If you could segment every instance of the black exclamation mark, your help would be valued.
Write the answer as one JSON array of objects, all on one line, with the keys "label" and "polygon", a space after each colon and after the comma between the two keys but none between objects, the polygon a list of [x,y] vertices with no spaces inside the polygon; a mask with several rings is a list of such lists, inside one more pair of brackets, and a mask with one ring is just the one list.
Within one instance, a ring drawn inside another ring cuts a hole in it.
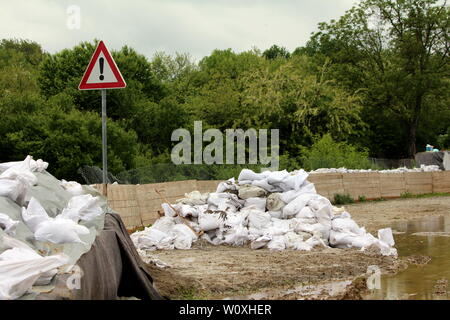
[{"label": "black exclamation mark", "polygon": [[103,72],[104,63],[104,59],[103,57],[99,59],[100,73],[99,79],[102,80],[104,79]]}]

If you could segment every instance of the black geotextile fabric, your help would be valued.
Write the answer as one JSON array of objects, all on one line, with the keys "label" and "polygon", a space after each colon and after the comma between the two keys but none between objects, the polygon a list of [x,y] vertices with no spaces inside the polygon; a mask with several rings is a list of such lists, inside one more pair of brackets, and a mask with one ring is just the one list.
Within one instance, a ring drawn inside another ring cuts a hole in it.
[{"label": "black geotextile fabric", "polygon": [[425,165],[438,165],[441,170],[445,170],[443,162],[444,157],[445,153],[441,151],[439,152],[421,152],[416,154],[415,157],[416,164],[419,168],[421,164]]},{"label": "black geotextile fabric", "polygon": [[81,281],[81,287],[74,299],[115,299],[118,297],[134,297],[145,300],[152,300],[163,299],[153,286],[153,280],[146,267],[136,250],[119,215],[115,213],[108,213],[105,217],[105,225],[103,230],[97,237],[90,251],[79,258],[78,264],[84,274]]},{"label": "black geotextile fabric", "polygon": [[68,289],[66,283],[69,275],[65,274],[56,277],[56,286],[51,292],[39,294],[36,299],[41,300],[58,299],[95,300],[114,300],[120,297],[134,297],[144,300],[159,300],[164,299],[156,290],[153,286],[153,280],[147,269],[145,264],[141,259],[135,248],[119,215],[115,213],[106,213],[104,228],[98,235],[90,250],[81,256],[77,263],[81,270],[80,288]]}]

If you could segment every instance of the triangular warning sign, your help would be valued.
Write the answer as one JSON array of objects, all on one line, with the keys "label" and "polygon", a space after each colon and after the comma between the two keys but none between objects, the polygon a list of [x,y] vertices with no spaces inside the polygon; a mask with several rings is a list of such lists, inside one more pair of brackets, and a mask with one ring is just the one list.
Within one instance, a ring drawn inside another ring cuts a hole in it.
[{"label": "triangular warning sign", "polygon": [[81,90],[107,89],[118,88],[125,88],[126,84],[116,64],[103,41],[100,41],[83,76],[78,88]]}]

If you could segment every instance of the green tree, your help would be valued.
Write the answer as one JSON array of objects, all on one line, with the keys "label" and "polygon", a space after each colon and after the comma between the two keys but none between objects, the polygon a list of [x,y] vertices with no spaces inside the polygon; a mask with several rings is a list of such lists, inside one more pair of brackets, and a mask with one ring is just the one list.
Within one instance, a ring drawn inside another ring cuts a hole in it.
[{"label": "green tree", "polygon": [[276,60],[274,59],[281,58],[288,59],[290,56],[290,54],[288,50],[284,47],[280,47],[276,45],[274,45],[268,49],[264,51],[262,55],[267,59],[272,60]]},{"label": "green tree", "polygon": [[[97,43],[84,42],[71,49],[65,49],[53,55],[47,55],[40,67],[39,81],[42,94],[46,97],[50,97],[57,94],[64,92],[74,97],[74,102],[78,109],[100,112],[100,94],[97,90],[91,91],[82,91],[78,90],[78,85],[81,79],[95,49]],[[133,49],[125,45],[120,51],[112,51],[112,54],[127,84],[127,88],[119,90],[112,90],[108,91],[108,115],[115,119],[131,118],[137,103],[142,99],[149,99],[153,101],[158,101],[165,95],[163,85],[157,80],[151,64],[146,57],[138,53]]]},{"label": "green tree", "polygon": [[[71,96],[66,94],[60,94],[47,101],[35,93],[9,94],[0,101],[0,111],[2,115],[2,126],[0,126],[0,139],[1,161],[14,161],[25,158],[29,153],[36,158],[42,158],[50,163],[48,171],[59,178],[70,179],[78,179],[77,170],[81,165],[95,165],[100,166],[102,162],[101,139],[101,120],[97,113],[77,110]],[[136,132],[125,130],[111,119],[108,123],[108,156],[109,168],[113,173],[122,171],[133,167],[138,148]]]},{"label": "green tree", "polygon": [[[394,119],[403,127],[407,146],[406,154],[411,157],[416,153],[417,132],[422,119],[438,101],[442,101],[441,92],[449,90],[449,37],[448,30],[450,22],[449,7],[443,2],[436,0],[364,0],[350,10],[338,20],[320,24],[319,30],[312,38],[304,52],[331,58],[335,67],[335,75],[343,84],[354,90],[363,88],[370,120],[382,116],[388,121]],[[438,103],[444,108],[434,112],[448,111],[449,100],[447,94],[445,103]],[[371,127],[376,133],[383,128]],[[380,122],[374,121],[375,126],[381,126]],[[395,133],[391,136],[395,139]]]},{"label": "green tree", "polygon": [[359,95],[355,94],[350,94],[334,81],[327,79],[328,66],[324,65],[319,73],[311,72],[314,68],[312,60],[305,56],[296,56],[274,70],[270,67],[264,67],[249,73],[245,79],[245,90],[243,95],[244,115],[241,119],[241,125],[246,126],[267,127],[280,129],[282,148],[293,155],[298,154],[298,145],[309,145],[313,140],[314,136],[329,133],[338,140],[347,140],[350,136],[360,134],[365,126],[360,116],[361,107]]}]

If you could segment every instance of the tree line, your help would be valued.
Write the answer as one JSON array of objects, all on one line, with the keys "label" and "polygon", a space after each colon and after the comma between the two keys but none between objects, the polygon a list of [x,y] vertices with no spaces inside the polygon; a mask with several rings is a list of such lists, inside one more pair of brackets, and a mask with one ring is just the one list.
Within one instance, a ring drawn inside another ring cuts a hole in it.
[{"label": "tree line", "polygon": [[[125,90],[108,90],[108,115],[109,169],[114,173],[170,161],[171,133],[178,128],[193,129],[194,120],[203,120],[203,129],[214,128],[222,130],[231,128],[280,129],[280,153],[286,166],[313,166],[304,156],[324,137],[327,144],[346,145],[366,156],[385,158],[411,158],[428,143],[440,148],[450,148],[449,49],[449,8],[445,2],[434,0],[364,0],[349,10],[341,18],[320,24],[307,43],[291,52],[280,46],[274,45],[266,50],[255,49],[238,53],[231,49],[216,50],[196,63],[188,54],[169,55],[161,51],[148,58],[127,45],[112,54],[128,84]],[[101,138],[100,95],[99,91],[79,91],[77,87],[98,41],[84,42],[74,47],[52,54],[45,52],[39,43],[21,39],[3,39],[0,43],[0,110],[2,117],[0,128],[0,162],[18,160],[29,154],[50,162],[49,170],[59,178],[78,179],[77,169],[84,165],[101,165]]]}]

